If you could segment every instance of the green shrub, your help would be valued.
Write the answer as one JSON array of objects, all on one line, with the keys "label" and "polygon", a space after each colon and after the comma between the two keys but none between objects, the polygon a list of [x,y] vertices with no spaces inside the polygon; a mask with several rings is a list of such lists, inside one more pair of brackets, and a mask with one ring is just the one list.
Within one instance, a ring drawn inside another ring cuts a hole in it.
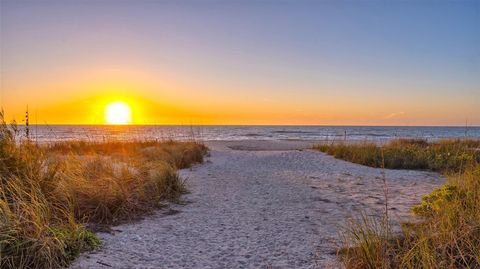
[{"label": "green shrub", "polygon": [[441,187],[436,189],[428,195],[422,197],[422,203],[412,208],[413,212],[418,215],[429,216],[436,213],[444,208],[445,204],[451,202],[454,197],[459,195],[457,187],[447,184],[446,184]]}]

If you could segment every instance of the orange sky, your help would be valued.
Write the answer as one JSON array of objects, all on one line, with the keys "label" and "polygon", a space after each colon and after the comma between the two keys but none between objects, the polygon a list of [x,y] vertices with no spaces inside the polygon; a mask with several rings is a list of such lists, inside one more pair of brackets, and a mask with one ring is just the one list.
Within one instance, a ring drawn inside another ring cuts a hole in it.
[{"label": "orange sky", "polygon": [[[21,120],[28,104],[33,122],[53,124],[105,124],[104,109],[110,102],[121,101],[128,103],[132,109],[132,124],[308,124],[357,125],[435,125],[454,124],[464,117],[465,110],[471,115],[476,115],[475,100],[459,97],[458,103],[440,96],[432,97],[418,95],[418,101],[400,95],[386,98],[384,94],[364,96],[360,91],[356,94],[343,95],[341,90],[332,90],[326,95],[317,94],[313,91],[305,94],[292,92],[285,95],[269,96],[259,94],[243,93],[240,87],[235,93],[224,91],[220,88],[203,87],[200,85],[213,85],[215,81],[191,82],[167,75],[162,78],[137,69],[134,71],[106,68],[102,70],[70,73],[60,71],[57,77],[33,79],[29,81],[3,80],[2,87],[15,90],[2,93],[2,105],[7,113],[7,118]],[[425,103],[426,97],[437,101]],[[478,122],[478,117],[469,120]]]}]

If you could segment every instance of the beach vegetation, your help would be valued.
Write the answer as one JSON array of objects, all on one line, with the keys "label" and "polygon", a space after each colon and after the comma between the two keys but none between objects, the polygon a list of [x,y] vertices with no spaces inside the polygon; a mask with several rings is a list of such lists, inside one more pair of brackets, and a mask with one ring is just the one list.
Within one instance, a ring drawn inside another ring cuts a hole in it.
[{"label": "beach vegetation", "polygon": [[426,170],[449,173],[462,171],[480,162],[480,140],[471,140],[453,139],[428,142],[423,139],[400,139],[394,140],[382,145],[370,142],[350,143],[325,143],[314,146],[314,148],[340,159],[367,166],[380,168],[383,166],[389,169],[403,169]]},{"label": "beach vegetation", "polygon": [[101,243],[92,231],[122,222],[134,220],[160,206],[167,200],[176,201],[185,190],[185,184],[178,174],[177,169],[189,167],[194,164],[202,162],[207,150],[205,146],[196,142],[152,141],[132,141],[128,142],[116,141],[91,142],[87,141],[67,141],[40,145],[31,140],[28,136],[22,135],[22,128],[14,124],[7,124],[0,112],[0,268],[59,268],[67,265],[82,252],[97,248]]},{"label": "beach vegetation", "polygon": [[[405,169],[422,169],[442,172],[447,178],[447,182],[422,199],[420,204],[411,209],[417,217],[411,221],[398,224],[399,229],[394,231],[385,218],[371,217],[364,213],[349,221],[342,233],[342,246],[339,251],[340,258],[346,268],[480,268],[480,150],[480,140],[445,140],[433,142],[422,140],[398,140],[382,145],[376,145],[371,143],[359,144],[338,144],[320,145],[315,148],[339,158],[357,163],[374,167],[383,167],[382,162],[386,168]],[[383,213],[388,215],[388,210]]]}]

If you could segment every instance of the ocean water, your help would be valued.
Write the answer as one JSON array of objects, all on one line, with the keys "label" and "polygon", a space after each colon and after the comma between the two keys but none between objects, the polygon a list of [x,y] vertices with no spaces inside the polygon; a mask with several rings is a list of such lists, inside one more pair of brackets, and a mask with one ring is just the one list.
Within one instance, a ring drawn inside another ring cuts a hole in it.
[{"label": "ocean water", "polygon": [[164,140],[168,139],[181,140],[198,140],[202,141],[221,140],[324,140],[385,141],[396,138],[424,138],[430,140],[446,138],[463,138],[467,137],[480,139],[480,127],[427,127],[381,126],[194,126],[117,126],[95,125],[32,125],[30,129],[30,136],[39,142],[46,142],[78,139],[90,141],[115,140],[144,140],[151,139]]}]

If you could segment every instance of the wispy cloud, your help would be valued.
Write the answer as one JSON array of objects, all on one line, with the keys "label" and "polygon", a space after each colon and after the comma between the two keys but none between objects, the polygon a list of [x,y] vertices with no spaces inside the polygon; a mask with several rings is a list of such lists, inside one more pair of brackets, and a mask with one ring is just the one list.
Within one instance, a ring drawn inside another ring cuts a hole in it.
[{"label": "wispy cloud", "polygon": [[389,119],[400,116],[405,114],[405,112],[401,111],[403,112],[396,112],[389,114],[384,117],[384,119]]}]

